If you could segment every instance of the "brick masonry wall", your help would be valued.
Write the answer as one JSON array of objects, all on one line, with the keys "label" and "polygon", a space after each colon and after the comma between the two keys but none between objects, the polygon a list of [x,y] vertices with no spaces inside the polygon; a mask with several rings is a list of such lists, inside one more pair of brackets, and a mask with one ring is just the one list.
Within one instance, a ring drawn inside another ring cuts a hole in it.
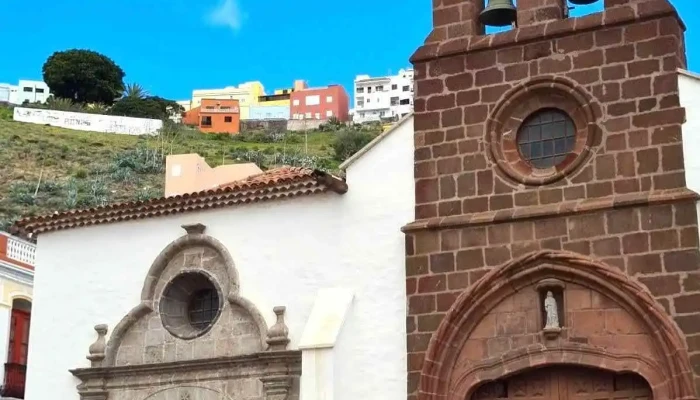
[{"label": "brick masonry wall", "polygon": [[[416,398],[421,369],[430,339],[456,298],[488,271],[528,252],[543,249],[574,251],[600,260],[619,268],[649,288],[686,338],[696,383],[700,387],[700,271],[698,267],[698,232],[696,207],[692,199],[646,204],[644,199],[662,191],[682,190],[685,186],[681,128],[685,116],[678,99],[677,68],[685,67],[683,28],[676,16],[664,10],[665,1],[650,0],[631,5],[607,1],[605,13],[514,30],[482,40],[457,37],[474,32],[473,27],[453,35],[455,24],[442,31],[437,28],[456,21],[440,21],[450,13],[433,12],[435,29],[412,59],[416,71],[415,134],[416,222],[407,226],[406,284],[409,308],[407,319],[408,343],[409,399]],[[591,153],[573,173],[556,182],[538,186],[524,185],[505,176],[489,155],[488,120],[508,91],[530,78],[543,76],[560,76],[569,79],[591,96],[599,139],[590,149]],[[612,209],[612,205],[626,196],[642,200]],[[598,202],[598,206],[575,212],[582,201]]]}]

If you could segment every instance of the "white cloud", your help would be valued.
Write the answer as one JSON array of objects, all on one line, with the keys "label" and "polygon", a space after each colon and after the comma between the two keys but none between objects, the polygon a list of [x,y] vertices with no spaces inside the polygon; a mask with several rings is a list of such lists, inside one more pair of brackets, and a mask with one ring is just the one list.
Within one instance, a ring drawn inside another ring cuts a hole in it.
[{"label": "white cloud", "polygon": [[208,14],[208,22],[213,25],[226,27],[236,31],[240,30],[242,23],[246,16],[241,11],[237,0],[220,0],[218,5]]}]

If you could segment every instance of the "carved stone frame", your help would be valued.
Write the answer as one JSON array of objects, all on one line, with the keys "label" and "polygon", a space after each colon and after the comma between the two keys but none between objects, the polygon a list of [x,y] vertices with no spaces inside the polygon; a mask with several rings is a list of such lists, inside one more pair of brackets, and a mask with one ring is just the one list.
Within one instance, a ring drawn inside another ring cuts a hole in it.
[{"label": "carved stone frame", "polygon": [[[427,350],[419,381],[418,396],[421,400],[463,400],[481,383],[517,373],[533,367],[558,364],[589,366],[617,372],[634,372],[640,375],[649,383],[655,399],[674,400],[696,399],[691,373],[691,364],[684,341],[677,327],[647,289],[618,269],[591,258],[570,252],[543,250],[527,254],[491,271],[459,296],[432,337]],[[506,297],[544,278],[553,278],[595,289],[612,299],[638,320],[647,330],[657,360],[638,354],[618,354],[576,343],[562,343],[554,347],[533,346],[516,349],[501,357],[463,368],[456,364],[459,351],[483,317]]]},{"label": "carved stone frame", "polygon": [[[591,96],[568,79],[556,76],[542,76],[530,80],[508,91],[496,106],[486,123],[486,143],[488,143],[490,157],[502,174],[511,180],[528,185],[542,185],[554,182],[568,176],[590,157],[591,149],[600,143],[601,135],[596,116],[600,114],[596,109],[596,104]],[[534,167],[521,156],[517,143],[517,135],[524,120],[537,111],[550,108],[557,109],[567,114],[572,120],[576,130],[574,147],[564,161],[553,167],[541,169]]]},{"label": "carved stone frame", "polygon": [[[260,378],[265,400],[285,400],[301,373],[301,352],[285,350],[289,341],[287,336],[288,330],[284,322],[285,307],[275,307],[276,323],[269,330],[263,316],[253,304],[239,295],[238,274],[230,254],[222,243],[204,233],[206,226],[199,224],[183,226],[187,234],[170,243],[158,256],[152,265],[143,285],[140,303],[129,312],[116,326],[109,340],[105,342],[107,326],[103,324],[94,326],[99,338],[90,346],[88,358],[91,362],[91,367],[71,370],[72,374],[81,380],[78,391],[82,400],[106,400],[112,390],[140,388],[154,384],[169,385],[192,382],[192,372],[196,373],[196,381],[217,381],[244,376]],[[242,308],[251,316],[259,331],[262,351],[256,353],[226,357],[122,366],[115,366],[116,356],[122,341],[129,330],[138,320],[155,311],[155,291],[160,277],[174,255],[187,247],[206,246],[212,248],[221,256],[230,279],[226,282],[219,282],[220,288],[229,303]],[[167,383],[160,380],[163,376],[167,377]]]}]

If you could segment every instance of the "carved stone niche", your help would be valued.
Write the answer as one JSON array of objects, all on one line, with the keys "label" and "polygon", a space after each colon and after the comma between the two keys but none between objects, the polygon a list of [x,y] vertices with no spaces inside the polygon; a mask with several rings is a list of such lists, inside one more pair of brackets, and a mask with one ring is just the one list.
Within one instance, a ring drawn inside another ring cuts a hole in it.
[{"label": "carved stone niche", "polygon": [[565,286],[564,282],[552,278],[540,280],[535,287],[539,295],[540,319],[540,325],[544,338],[548,340],[556,339],[560,334],[565,325],[566,317],[565,312],[566,308],[564,303],[565,299],[564,292]]}]

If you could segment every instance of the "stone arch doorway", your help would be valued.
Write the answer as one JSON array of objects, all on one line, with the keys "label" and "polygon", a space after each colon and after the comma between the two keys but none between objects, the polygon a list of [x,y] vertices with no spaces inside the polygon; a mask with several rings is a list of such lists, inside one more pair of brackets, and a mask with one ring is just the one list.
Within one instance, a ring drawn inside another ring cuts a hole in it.
[{"label": "stone arch doorway", "polygon": [[502,379],[481,384],[467,399],[472,400],[508,400],[512,399],[523,400],[649,400],[653,398],[650,386],[641,376],[633,373],[618,373],[597,369],[573,366],[555,365],[542,368],[533,369]]}]

